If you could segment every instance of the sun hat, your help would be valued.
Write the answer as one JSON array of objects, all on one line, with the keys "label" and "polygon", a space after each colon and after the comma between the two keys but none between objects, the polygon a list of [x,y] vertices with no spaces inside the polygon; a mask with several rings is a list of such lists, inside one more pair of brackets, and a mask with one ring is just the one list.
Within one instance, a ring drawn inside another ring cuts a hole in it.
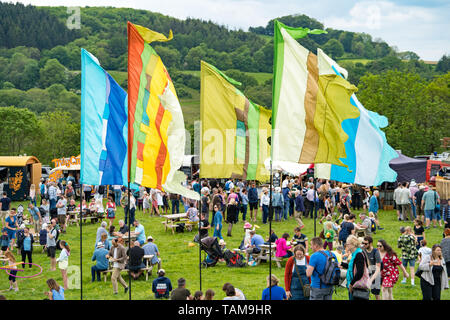
[{"label": "sun hat", "polygon": [[412,181],[411,179],[410,187],[415,187],[417,185],[414,179]]},{"label": "sun hat", "polygon": [[97,248],[104,247],[104,244],[102,242],[98,242],[97,244]]},{"label": "sun hat", "polygon": [[151,235],[147,237],[147,240],[153,240],[153,237]]},{"label": "sun hat", "polygon": [[222,239],[219,240],[219,245],[222,245],[220,246],[225,245],[226,245],[226,242]]},{"label": "sun hat", "polygon": [[252,225],[248,222],[247,221],[244,225],[244,229],[251,229],[252,227]]}]

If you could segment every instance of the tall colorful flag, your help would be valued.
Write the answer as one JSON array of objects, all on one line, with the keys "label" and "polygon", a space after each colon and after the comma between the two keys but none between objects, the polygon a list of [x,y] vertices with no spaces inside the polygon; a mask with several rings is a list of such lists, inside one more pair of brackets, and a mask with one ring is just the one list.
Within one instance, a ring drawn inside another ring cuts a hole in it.
[{"label": "tall colorful flag", "polygon": [[207,178],[234,178],[238,179],[268,181],[270,173],[264,166],[264,160],[270,156],[270,146],[268,142],[270,135],[271,127],[270,123],[271,111],[254,103],[244,96],[240,90],[236,89],[233,85],[241,85],[240,83],[230,78],[208,63],[201,61],[201,103],[200,107],[201,119],[201,153],[200,176]]},{"label": "tall colorful flag", "polygon": [[127,181],[127,97],[126,93],[117,83],[101,66],[97,58],[84,49],[81,49],[81,165],[80,179],[82,183],[93,185],[110,185],[114,184],[125,185]]},{"label": "tall colorful flag", "polygon": [[[389,167],[389,163],[392,159],[397,158],[398,154],[387,142],[384,132],[380,130],[388,125],[388,119],[374,112],[367,110],[358,100],[354,93],[350,99],[351,104],[359,110],[360,116],[355,119],[348,119],[342,123],[343,130],[348,134],[349,138],[345,143],[346,157],[341,159],[347,167],[338,166],[333,164],[317,164],[315,167],[315,176],[319,178],[329,179],[343,182],[352,183],[368,186],[378,186],[385,182],[394,182],[397,178],[397,173]],[[337,63],[327,56],[319,49],[318,52],[319,59],[325,68],[341,77],[347,77],[347,71],[339,66]]]},{"label": "tall colorful flag", "polygon": [[129,178],[131,183],[162,190],[183,195],[189,198],[199,199],[199,194],[185,188],[180,184],[186,179],[185,174],[177,170],[182,166],[185,144],[185,132],[183,116],[173,83],[161,59],[155,51],[149,44],[154,41],[168,41],[172,39],[172,31],[168,38],[162,34],[128,22],[128,120],[129,129],[128,158],[130,174]]},{"label": "tall colorful flag", "polygon": [[324,31],[288,27],[275,20],[273,102],[273,129],[272,158],[273,162],[282,161],[301,163],[329,163],[344,166],[340,159],[346,157],[344,143],[348,138],[341,125],[344,120],[357,118],[359,114],[358,109],[350,103],[350,97],[358,89],[341,77],[323,67],[323,63],[319,58],[299,44],[296,39],[303,37],[310,33],[317,34]]}]

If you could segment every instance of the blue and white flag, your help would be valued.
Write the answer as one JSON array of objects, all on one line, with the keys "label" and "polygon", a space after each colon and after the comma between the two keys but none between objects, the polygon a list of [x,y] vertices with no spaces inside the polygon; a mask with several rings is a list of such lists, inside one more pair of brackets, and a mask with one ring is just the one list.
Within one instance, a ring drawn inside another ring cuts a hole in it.
[{"label": "blue and white flag", "polygon": [[[367,110],[358,100],[354,93],[350,100],[351,104],[358,108],[360,112],[360,116],[355,119],[347,119],[342,122],[342,128],[349,137],[345,144],[346,158],[340,158],[347,167],[339,166],[332,164],[315,164],[315,175],[317,178],[328,179],[341,182],[354,183],[366,186],[378,186],[385,182],[395,182],[398,174],[390,168],[389,163],[393,158],[397,158],[398,154],[387,142],[386,137],[384,132],[380,130],[388,125],[388,119],[374,112]],[[322,65],[322,70],[328,69],[341,76],[346,78],[347,74],[346,70],[342,68],[334,61],[318,49],[318,63]]]},{"label": "blue and white flag", "polygon": [[127,137],[128,133],[127,108],[127,94],[117,83],[101,66],[97,58],[84,49],[81,49],[81,145],[81,183],[93,185],[125,185],[127,181]]}]

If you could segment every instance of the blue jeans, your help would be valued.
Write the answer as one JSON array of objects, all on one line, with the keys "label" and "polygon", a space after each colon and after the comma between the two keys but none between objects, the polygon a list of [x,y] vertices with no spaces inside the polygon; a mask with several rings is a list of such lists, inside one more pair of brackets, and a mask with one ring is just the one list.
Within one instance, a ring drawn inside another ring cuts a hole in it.
[{"label": "blue jeans", "polygon": [[425,210],[425,215],[426,219],[432,220],[436,220],[436,215],[434,211],[434,209],[430,210]]},{"label": "blue jeans", "polygon": [[49,207],[50,210],[56,208],[56,206],[57,200],[55,199],[49,199],[50,204]]},{"label": "blue jeans", "polygon": [[216,237],[220,239],[224,239],[223,238],[221,234],[222,226],[221,224],[219,227],[219,230],[217,230],[217,226],[214,226],[214,230],[213,237]]},{"label": "blue jeans", "polygon": [[173,200],[171,200],[172,206],[172,214],[178,214],[179,212],[179,200],[177,199]]},{"label": "blue jeans", "polygon": [[116,206],[120,206],[120,203],[122,191],[120,189],[118,190],[114,190],[114,198]]},{"label": "blue jeans", "polygon": [[241,205],[242,218],[245,222],[246,218],[247,210],[248,205],[246,203],[245,205]]},{"label": "blue jeans", "polygon": [[134,223],[135,219],[135,208],[132,208],[130,211],[127,206],[124,208],[125,216],[125,222],[124,220],[125,225],[127,225],[128,213],[130,213],[130,224],[132,225]]},{"label": "blue jeans", "polygon": [[283,216],[284,219],[287,220],[290,206],[290,201],[289,198],[286,202],[286,200],[284,201]]},{"label": "blue jeans", "polygon": [[275,220],[277,221],[281,221],[283,213],[283,207],[276,207],[274,208],[275,212]]},{"label": "blue jeans", "polygon": [[95,276],[97,276],[97,281],[99,281],[101,280],[100,273],[101,271],[105,271],[107,269],[101,269],[96,265],[95,265],[91,267],[92,281],[93,283],[95,280]]},{"label": "blue jeans", "polygon": [[414,218],[417,218],[416,211],[416,206],[413,201],[414,200],[410,199],[410,202]]},{"label": "blue jeans", "polygon": [[267,221],[269,213],[269,206],[263,204],[262,207],[263,214],[262,221],[264,224],[268,222]]}]

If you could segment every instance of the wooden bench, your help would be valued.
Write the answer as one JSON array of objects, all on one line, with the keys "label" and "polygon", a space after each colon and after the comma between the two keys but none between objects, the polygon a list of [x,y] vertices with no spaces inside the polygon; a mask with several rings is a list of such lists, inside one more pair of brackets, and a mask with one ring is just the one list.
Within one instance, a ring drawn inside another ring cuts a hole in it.
[{"label": "wooden bench", "polygon": [[[153,257],[153,255],[146,255],[143,260],[144,260],[146,266],[147,267],[139,269],[145,273],[146,281],[148,281],[149,275],[151,275],[153,268],[153,264],[152,266],[151,261]],[[109,274],[113,272],[112,266],[112,263],[109,263],[109,269],[100,272],[103,277],[104,277],[104,282],[107,282],[108,273]],[[127,273],[128,275],[129,270],[127,269],[123,269],[122,268],[121,273]]]}]

